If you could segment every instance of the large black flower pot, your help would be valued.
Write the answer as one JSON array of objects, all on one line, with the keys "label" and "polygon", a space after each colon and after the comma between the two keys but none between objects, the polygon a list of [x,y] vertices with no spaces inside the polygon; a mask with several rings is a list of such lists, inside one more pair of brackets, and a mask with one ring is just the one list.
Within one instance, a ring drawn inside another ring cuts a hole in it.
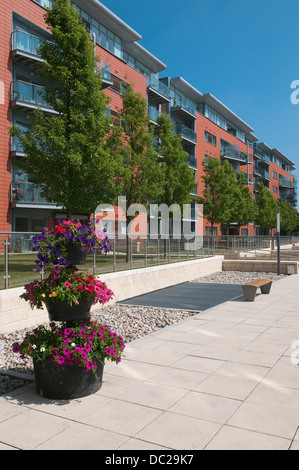
[{"label": "large black flower pot", "polygon": [[84,368],[76,365],[69,365],[63,366],[51,361],[51,357],[49,357],[39,362],[35,357],[33,361],[36,386],[36,390],[39,395],[45,398],[56,400],[68,400],[82,398],[93,394],[100,390],[102,383],[104,364],[98,360],[96,374],[91,370],[86,371]]},{"label": "large black flower pot", "polygon": [[50,298],[44,300],[44,302],[48,311],[50,321],[60,322],[58,321],[67,322],[86,320],[90,317],[90,311],[93,303],[93,299],[80,299],[78,304],[74,304],[70,305],[66,302]]},{"label": "large black flower pot", "polygon": [[67,246],[67,259],[72,266],[81,265],[82,265],[86,263],[87,253],[86,251],[82,252],[81,252],[73,245],[71,244]]}]

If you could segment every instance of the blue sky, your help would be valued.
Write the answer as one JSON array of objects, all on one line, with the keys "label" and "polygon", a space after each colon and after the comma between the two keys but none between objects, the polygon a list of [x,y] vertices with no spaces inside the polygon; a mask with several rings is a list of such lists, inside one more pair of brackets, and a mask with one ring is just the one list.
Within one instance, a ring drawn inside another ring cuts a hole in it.
[{"label": "blue sky", "polygon": [[160,76],[182,77],[203,93],[211,93],[252,127],[256,136],[273,148],[278,148],[299,166],[299,105],[291,104],[291,83],[299,78],[299,0],[252,0],[248,2],[237,0],[150,0],[101,0],[103,4],[133,28],[142,36],[141,44],[168,66]]}]

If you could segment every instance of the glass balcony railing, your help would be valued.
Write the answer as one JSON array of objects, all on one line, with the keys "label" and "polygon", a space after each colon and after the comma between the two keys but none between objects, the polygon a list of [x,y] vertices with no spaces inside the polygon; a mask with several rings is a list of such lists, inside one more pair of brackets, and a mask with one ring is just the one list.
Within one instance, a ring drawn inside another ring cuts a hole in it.
[{"label": "glass balcony railing", "polygon": [[11,152],[15,152],[24,153],[23,148],[20,142],[19,138],[14,136],[14,137],[11,138]]},{"label": "glass balcony railing", "polygon": [[46,107],[50,107],[47,102],[43,99],[42,95],[44,88],[38,85],[18,80],[11,83],[11,97],[12,101],[21,101],[38,106]]},{"label": "glass balcony railing", "polygon": [[242,152],[238,149],[233,147],[226,146],[222,146],[221,149],[221,157],[224,158],[235,160],[243,163],[247,163],[247,155]]},{"label": "glass balcony railing", "polygon": [[279,186],[282,187],[289,188],[293,188],[294,184],[290,179],[282,175],[280,175],[279,180]]},{"label": "glass balcony railing", "polygon": [[271,176],[269,172],[264,170],[260,172],[261,176],[262,181],[263,180],[267,180],[269,181],[271,180]]},{"label": "glass balcony railing", "polygon": [[172,108],[175,109],[183,109],[187,111],[193,115],[196,116],[196,108],[192,103],[185,99],[181,97],[176,96],[173,101],[172,104]]},{"label": "glass balcony railing", "polygon": [[164,96],[169,99],[170,97],[170,90],[166,85],[155,78],[151,76],[147,78],[147,85],[155,90]]},{"label": "glass balcony railing", "polygon": [[295,202],[296,204],[298,199],[297,196],[289,193],[285,193],[285,194],[280,192],[280,200],[283,201],[295,204]]},{"label": "glass balcony railing", "polygon": [[148,109],[148,114],[152,121],[156,122],[157,120],[157,119],[161,114],[157,109],[151,106],[149,106]]},{"label": "glass balcony railing", "polygon": [[53,4],[53,0],[32,0],[36,3],[45,8],[52,8]]},{"label": "glass balcony railing", "polygon": [[12,33],[12,49],[13,51],[18,50],[37,56],[38,55],[37,51],[40,44],[40,38],[25,32],[23,31],[17,30]]},{"label": "glass balcony railing", "polygon": [[197,141],[197,136],[196,132],[189,128],[181,124],[177,124],[175,127],[175,132],[177,135],[181,135],[182,137],[192,141],[196,143]]},{"label": "glass balcony railing", "polygon": [[100,64],[100,71],[102,74],[103,81],[104,80],[111,80],[111,65],[105,62],[101,61]]},{"label": "glass balcony railing", "polygon": [[263,153],[261,160],[263,162],[267,165],[270,165],[270,161],[271,161],[269,156],[268,156],[264,154]]},{"label": "glass balcony railing", "polygon": [[197,169],[198,168],[197,164],[197,160],[195,156],[189,155],[187,159],[188,164],[193,168]]},{"label": "glass balcony railing", "polygon": [[41,196],[42,187],[28,182],[12,182],[11,189],[11,201],[16,203],[39,204],[48,204],[48,202],[45,198]]}]

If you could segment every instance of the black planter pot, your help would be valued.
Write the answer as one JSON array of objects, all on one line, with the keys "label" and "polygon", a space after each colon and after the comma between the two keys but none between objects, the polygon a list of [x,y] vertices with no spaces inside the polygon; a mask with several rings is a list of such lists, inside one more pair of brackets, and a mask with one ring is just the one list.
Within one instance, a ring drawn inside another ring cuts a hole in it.
[{"label": "black planter pot", "polygon": [[55,362],[52,362],[50,357],[42,361],[33,360],[37,393],[41,396],[49,399],[58,400],[68,400],[82,398],[93,394],[100,390],[102,383],[104,364],[97,360],[97,369],[96,374],[91,370],[87,371],[81,367],[74,365],[61,366]]},{"label": "black planter pot", "polygon": [[86,250],[85,252],[80,252],[74,245],[70,244],[67,248],[67,259],[70,263],[72,266],[81,265],[85,264],[86,262],[87,254]]},{"label": "black planter pot", "polygon": [[78,301],[79,303],[78,305],[74,304],[70,305],[63,301],[49,299],[45,299],[44,302],[48,311],[50,321],[59,322],[67,322],[87,320],[90,316],[90,311],[93,303],[93,299],[82,299]]}]

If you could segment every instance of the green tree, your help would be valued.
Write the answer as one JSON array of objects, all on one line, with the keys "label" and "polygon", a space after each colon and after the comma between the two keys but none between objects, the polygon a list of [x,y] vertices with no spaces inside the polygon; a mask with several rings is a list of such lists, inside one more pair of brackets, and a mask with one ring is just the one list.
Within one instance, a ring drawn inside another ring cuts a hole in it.
[{"label": "green tree", "polygon": [[277,224],[278,203],[268,188],[260,181],[256,187],[255,196],[256,215],[255,218],[255,224],[264,230],[268,229],[272,229],[276,228]]},{"label": "green tree", "polygon": [[[135,204],[139,204],[145,207],[150,203],[157,200],[163,192],[163,169],[159,163],[159,158],[154,148],[153,141],[153,132],[150,126],[150,121],[147,114],[147,100],[140,94],[134,92],[133,87],[131,85],[123,87],[122,98],[122,108],[119,114],[121,121],[121,129],[119,133],[112,138],[111,146],[115,148],[122,161],[122,170],[121,174],[116,181],[118,186],[119,194],[125,197],[127,206],[129,207]],[[130,213],[127,217],[127,226],[131,223],[137,215]],[[127,260],[129,260],[130,255],[129,246],[129,230],[127,230]]]},{"label": "green tree", "polygon": [[230,223],[234,222],[240,227],[248,224],[254,221],[256,214],[256,210],[255,205],[253,200],[253,196],[248,186],[246,178],[244,172],[240,171],[234,175],[236,180],[231,189],[232,189],[233,193],[232,202],[231,219]]},{"label": "green tree", "polygon": [[18,136],[26,156],[22,165],[29,175],[32,182],[43,186],[43,194],[48,200],[64,207],[69,218],[72,213],[90,214],[95,210],[98,204],[111,202],[115,200],[117,188],[114,180],[120,166],[120,161],[107,144],[107,137],[112,132],[111,121],[107,113],[109,102],[101,88],[102,78],[98,70],[99,59],[95,55],[94,45],[76,9],[71,5],[69,0],[56,0],[52,9],[45,14],[45,20],[52,34],[52,41],[42,41],[38,52],[43,61],[36,71],[45,83],[43,97],[56,113],[45,115],[41,110],[37,110],[31,120],[31,129],[23,135],[18,128],[11,128],[12,135]]},{"label": "green tree", "polygon": [[232,220],[233,189],[236,183],[236,179],[231,165],[226,160],[222,166],[221,161],[215,158],[209,157],[204,160],[203,165],[203,169],[204,173],[202,177],[205,184],[205,188],[202,197],[199,198],[199,202],[203,205],[203,213],[206,218],[213,228],[217,224],[229,225]]},{"label": "green tree", "polygon": [[291,206],[288,202],[284,201],[279,201],[278,206],[278,212],[280,212],[281,222],[281,232],[287,233],[291,233],[296,231],[299,224],[299,216],[297,210]]},{"label": "green tree", "polygon": [[[182,146],[181,137],[174,134],[173,129],[174,127],[168,115],[162,114],[157,118],[158,126],[155,131],[156,142],[156,151],[161,158],[161,165],[164,173],[163,190],[160,196],[155,200],[158,205],[165,204],[169,208],[174,204],[179,206],[182,214],[184,204],[190,204],[195,201],[196,197],[191,194],[194,193],[196,183],[193,169],[189,167],[187,159],[189,154],[183,150]],[[174,215],[170,212],[170,218]]]}]

